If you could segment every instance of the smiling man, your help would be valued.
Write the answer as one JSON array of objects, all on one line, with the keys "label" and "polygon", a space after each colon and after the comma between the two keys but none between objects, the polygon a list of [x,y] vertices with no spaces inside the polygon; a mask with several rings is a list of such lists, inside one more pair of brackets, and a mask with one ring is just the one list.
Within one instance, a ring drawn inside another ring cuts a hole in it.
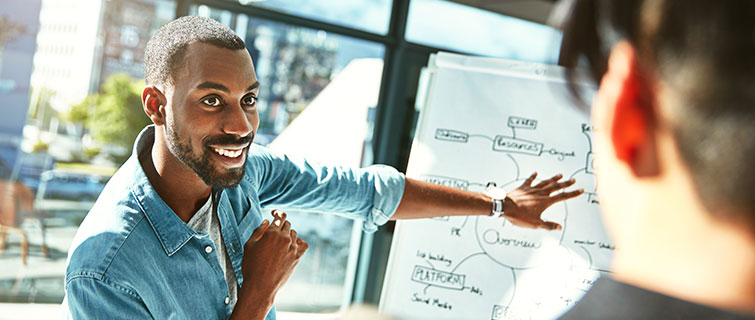
[{"label": "smiling man", "polygon": [[136,139],[132,156],[111,179],[78,231],[70,250],[66,274],[66,297],[62,306],[69,317],[101,319],[226,319],[275,319],[274,297],[290,276],[308,245],[297,236],[283,212],[274,211],[273,222],[263,219],[263,208],[295,208],[326,213],[336,213],[364,221],[364,231],[373,231],[388,220],[457,215],[501,215],[516,225],[532,228],[559,229],[560,225],[540,219],[542,212],[553,203],[580,195],[581,190],[556,193],[574,182],[559,182],[560,175],[533,185],[534,173],[523,185],[500,198],[444,187],[406,178],[393,168],[379,165],[361,169],[321,166],[275,153],[252,143],[259,121],[257,110],[258,83],[251,59],[241,39],[220,23],[201,17],[182,17],[161,27],[146,46],[146,84],[142,96],[143,108],[154,124],[144,129]]}]

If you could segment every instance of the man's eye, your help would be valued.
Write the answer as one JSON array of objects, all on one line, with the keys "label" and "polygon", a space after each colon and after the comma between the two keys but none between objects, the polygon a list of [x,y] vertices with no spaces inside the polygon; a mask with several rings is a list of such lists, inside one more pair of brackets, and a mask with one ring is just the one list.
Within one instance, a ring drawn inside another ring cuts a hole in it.
[{"label": "man's eye", "polygon": [[251,106],[255,104],[257,99],[253,96],[247,96],[242,99],[242,102],[244,105]]},{"label": "man's eye", "polygon": [[210,97],[203,99],[201,102],[209,106],[211,106],[216,107],[221,105],[222,104],[221,100],[217,97]]}]

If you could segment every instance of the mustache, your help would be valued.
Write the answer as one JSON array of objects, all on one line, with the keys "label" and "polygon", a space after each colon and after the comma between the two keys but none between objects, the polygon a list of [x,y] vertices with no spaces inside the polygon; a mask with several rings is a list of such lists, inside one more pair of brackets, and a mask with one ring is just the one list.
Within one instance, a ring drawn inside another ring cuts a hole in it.
[{"label": "mustache", "polygon": [[247,144],[252,142],[254,138],[254,133],[243,137],[238,137],[234,135],[221,135],[209,137],[205,140],[204,144],[205,146],[216,145],[224,145],[243,144]]}]

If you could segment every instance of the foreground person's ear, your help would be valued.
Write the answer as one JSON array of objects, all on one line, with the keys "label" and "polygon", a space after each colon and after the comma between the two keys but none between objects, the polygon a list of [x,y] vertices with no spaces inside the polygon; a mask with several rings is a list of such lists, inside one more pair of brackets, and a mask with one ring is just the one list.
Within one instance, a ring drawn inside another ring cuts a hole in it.
[{"label": "foreground person's ear", "polygon": [[643,72],[640,66],[636,50],[627,42],[621,42],[613,47],[608,64],[608,69],[600,85],[608,89],[606,107],[610,109],[606,114],[605,127],[608,131],[614,154],[616,158],[630,168],[635,176],[644,177],[657,175],[659,170],[656,137],[656,132],[658,120],[650,80]]},{"label": "foreground person's ear", "polygon": [[155,125],[161,125],[165,124],[165,110],[166,100],[164,95],[160,89],[153,85],[148,85],[143,89],[142,96],[143,109],[147,115]]}]

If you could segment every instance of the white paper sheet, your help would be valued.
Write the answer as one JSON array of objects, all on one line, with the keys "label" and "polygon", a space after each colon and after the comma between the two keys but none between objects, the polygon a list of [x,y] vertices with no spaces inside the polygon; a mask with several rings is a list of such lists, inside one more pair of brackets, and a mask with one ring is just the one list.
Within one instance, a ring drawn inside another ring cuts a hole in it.
[{"label": "white paper sheet", "polygon": [[[430,79],[407,171],[407,176],[480,193],[490,181],[511,191],[533,172],[538,171],[538,181],[560,173],[577,181],[572,189],[583,188],[586,192],[579,197],[553,205],[543,215],[544,219],[560,223],[564,228],[560,231],[531,230],[515,227],[502,218],[476,217],[450,217],[399,222],[395,233],[381,299],[381,313],[401,319],[547,319],[558,317],[581,297],[602,272],[608,272],[610,259],[614,246],[604,231],[599,213],[591,150],[591,126],[586,112],[576,107],[567,92],[561,67],[496,59],[471,57],[441,53],[432,59],[429,67]],[[593,92],[592,88],[585,86],[584,91]]]}]

